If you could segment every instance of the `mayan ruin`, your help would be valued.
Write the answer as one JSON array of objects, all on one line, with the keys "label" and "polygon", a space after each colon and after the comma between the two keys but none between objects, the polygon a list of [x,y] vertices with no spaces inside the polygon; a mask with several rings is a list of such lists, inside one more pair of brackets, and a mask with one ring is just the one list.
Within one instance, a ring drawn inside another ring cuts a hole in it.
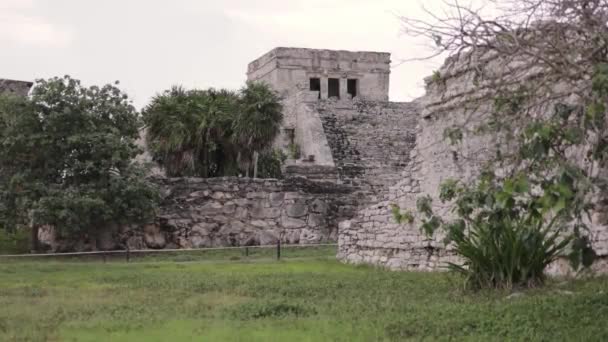
[{"label": "mayan ruin", "polygon": [[[296,146],[300,154],[298,158],[288,158],[283,167],[287,180],[250,180],[231,178],[208,180],[159,180],[167,196],[155,224],[107,231],[100,241],[56,241],[52,230],[42,229],[40,237],[52,250],[61,251],[94,249],[100,247],[112,249],[126,244],[130,248],[193,248],[272,244],[279,240],[286,244],[303,244],[325,242],[339,242],[338,259],[347,262],[380,265],[393,269],[434,270],[458,260],[441,241],[441,234],[432,238],[424,235],[415,225],[404,226],[395,222],[391,207],[415,208],[416,199],[425,193],[436,197],[440,182],[451,177],[472,177],[477,171],[475,165],[454,159],[450,147],[438,133],[465,117],[455,109],[459,105],[452,100],[447,103],[444,99],[465,98],[467,75],[445,68],[446,80],[447,88],[427,80],[426,95],[411,102],[389,102],[390,53],[322,50],[278,47],[248,64],[247,73],[248,80],[267,83],[280,94],[284,105],[284,119],[274,145],[287,153]],[[608,233],[600,215],[595,215],[593,242],[599,256],[608,255]],[[3,88],[24,96],[31,86],[29,82],[2,81]],[[475,137],[464,143],[473,155],[481,153],[476,148],[484,138]],[[557,266],[554,272],[565,272]]]},{"label": "mayan ruin", "polygon": [[84,1],[0,0],[0,275],[0,341],[608,341],[608,207],[608,0],[419,0],[195,1]]}]

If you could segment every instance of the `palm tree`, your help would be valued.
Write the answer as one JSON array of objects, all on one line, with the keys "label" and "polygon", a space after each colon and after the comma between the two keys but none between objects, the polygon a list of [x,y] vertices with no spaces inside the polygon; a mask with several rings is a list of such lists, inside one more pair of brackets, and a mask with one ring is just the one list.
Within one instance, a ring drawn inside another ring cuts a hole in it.
[{"label": "palm tree", "polygon": [[283,119],[282,108],[279,96],[265,83],[253,82],[247,82],[245,87],[240,90],[240,101],[239,112],[233,127],[233,138],[235,143],[239,150],[239,163],[245,167],[246,173],[248,176],[255,155],[259,152],[269,148],[280,131],[280,126]]},{"label": "palm tree", "polygon": [[221,172],[222,167],[218,165],[217,159],[221,152],[223,144],[230,143],[229,138],[232,134],[232,123],[236,114],[237,96],[234,92],[223,90],[187,90],[179,86],[175,86],[170,89],[154,97],[149,105],[145,107],[142,113],[147,132],[146,137],[146,143],[153,156],[165,169],[169,176],[200,176],[207,177]]},{"label": "palm tree", "polygon": [[278,133],[282,119],[280,99],[266,84],[249,83],[237,93],[227,90],[186,90],[182,87],[176,86],[154,97],[151,102],[142,112],[146,130],[146,143],[154,159],[162,165],[169,176],[197,176],[208,177],[238,174],[239,164],[248,176],[253,155],[269,147]]}]

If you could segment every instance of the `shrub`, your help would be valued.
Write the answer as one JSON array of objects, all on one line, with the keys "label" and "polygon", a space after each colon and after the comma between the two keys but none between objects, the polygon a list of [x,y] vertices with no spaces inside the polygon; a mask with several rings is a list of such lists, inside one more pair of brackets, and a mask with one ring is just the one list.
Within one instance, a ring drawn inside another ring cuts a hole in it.
[{"label": "shrub", "polygon": [[0,229],[0,254],[24,254],[29,252],[29,231],[22,229],[18,229],[13,232],[9,232],[1,228]]},{"label": "shrub", "polygon": [[292,159],[299,159],[301,156],[301,152],[300,147],[298,144],[294,143],[290,143],[288,147],[289,151],[289,157]]},{"label": "shrub", "polygon": [[266,152],[260,154],[258,160],[258,178],[276,178],[278,179],[282,178],[282,174],[281,167],[287,157],[281,150],[275,150]]},{"label": "shrub", "polygon": [[452,210],[457,219],[446,222],[432,212],[430,197],[424,197],[418,200],[418,209],[424,216],[421,227],[428,235],[441,227],[447,232],[446,243],[452,243],[456,252],[463,260],[462,264],[449,263],[449,268],[465,276],[467,286],[474,289],[483,288],[500,288],[529,287],[541,285],[545,279],[544,269],[559,257],[569,257],[577,269],[580,265],[588,266],[593,262],[594,252],[589,246],[589,242],[581,233],[583,226],[573,223],[573,214],[577,212],[573,204],[574,196],[573,188],[577,187],[577,183],[564,172],[553,177],[542,180],[548,186],[543,192],[533,191],[527,176],[522,174],[516,176],[499,179],[493,173],[485,172],[475,184],[465,185],[451,179],[443,183],[440,190],[440,199],[444,202],[453,201]]}]

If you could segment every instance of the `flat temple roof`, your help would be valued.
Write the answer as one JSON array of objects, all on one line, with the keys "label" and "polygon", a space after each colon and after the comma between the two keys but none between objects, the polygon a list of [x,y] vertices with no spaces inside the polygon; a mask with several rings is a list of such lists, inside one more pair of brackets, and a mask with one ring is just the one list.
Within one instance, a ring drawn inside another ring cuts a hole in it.
[{"label": "flat temple roof", "polygon": [[263,65],[274,58],[281,57],[302,57],[302,55],[308,55],[312,58],[313,54],[321,55],[321,57],[325,56],[329,59],[335,58],[356,59],[359,61],[364,62],[371,57],[376,60],[380,59],[390,63],[390,58],[391,54],[388,52],[361,51],[338,50],[305,48],[285,47],[276,47],[248,64],[248,73],[249,73],[255,70],[261,65]]}]

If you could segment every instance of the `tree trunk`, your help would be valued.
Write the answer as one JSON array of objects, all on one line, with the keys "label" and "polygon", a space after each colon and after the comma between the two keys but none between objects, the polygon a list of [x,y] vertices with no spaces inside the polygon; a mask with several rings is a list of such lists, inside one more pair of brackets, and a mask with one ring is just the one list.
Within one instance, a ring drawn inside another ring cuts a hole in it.
[{"label": "tree trunk", "polygon": [[202,145],[203,151],[203,178],[208,178],[209,176],[209,152],[207,146],[207,142],[208,132],[206,132],[204,140]]},{"label": "tree trunk", "polygon": [[36,253],[39,249],[38,232],[39,234],[39,226],[35,224],[32,224],[30,228],[30,249],[31,253]]},{"label": "tree trunk", "polygon": [[257,178],[258,176],[258,159],[259,155],[257,151],[255,151],[253,155],[253,161],[254,165],[253,178]]}]

